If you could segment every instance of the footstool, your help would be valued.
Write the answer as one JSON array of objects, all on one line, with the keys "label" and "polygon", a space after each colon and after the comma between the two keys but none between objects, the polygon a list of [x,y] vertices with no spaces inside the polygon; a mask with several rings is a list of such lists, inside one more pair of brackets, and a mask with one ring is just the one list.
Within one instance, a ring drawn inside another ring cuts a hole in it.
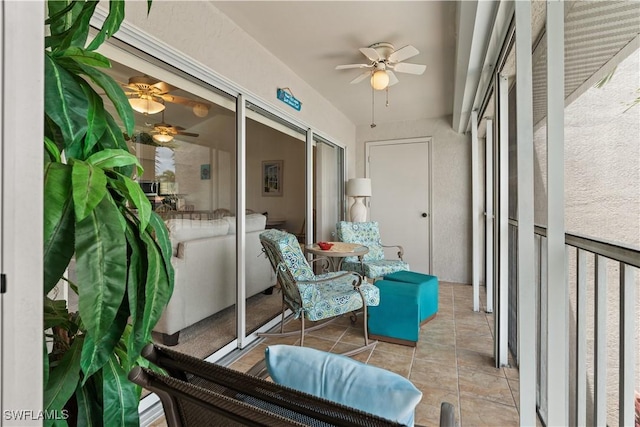
[{"label": "footstool", "polygon": [[412,346],[416,345],[419,336],[420,326],[432,319],[436,315],[438,308],[438,278],[434,276],[408,271],[402,271],[388,275],[373,284],[380,289],[380,305],[368,307],[368,329],[370,337],[377,340]]}]

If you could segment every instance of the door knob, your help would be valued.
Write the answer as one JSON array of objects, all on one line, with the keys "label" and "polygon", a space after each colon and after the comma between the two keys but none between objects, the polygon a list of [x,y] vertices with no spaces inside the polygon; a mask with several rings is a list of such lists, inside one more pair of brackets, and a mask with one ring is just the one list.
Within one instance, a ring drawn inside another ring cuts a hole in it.
[{"label": "door knob", "polygon": [[424,218],[428,217],[428,214],[424,212],[420,215]]}]

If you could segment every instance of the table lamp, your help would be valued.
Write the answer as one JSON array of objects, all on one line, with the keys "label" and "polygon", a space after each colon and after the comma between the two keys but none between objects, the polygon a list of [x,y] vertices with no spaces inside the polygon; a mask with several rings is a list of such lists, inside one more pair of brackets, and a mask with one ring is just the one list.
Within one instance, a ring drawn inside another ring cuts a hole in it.
[{"label": "table lamp", "polygon": [[347,196],[354,197],[354,202],[350,209],[351,222],[365,222],[367,219],[367,209],[363,202],[363,197],[369,197],[372,195],[371,184],[371,180],[368,178],[353,178],[348,180],[346,191]]}]

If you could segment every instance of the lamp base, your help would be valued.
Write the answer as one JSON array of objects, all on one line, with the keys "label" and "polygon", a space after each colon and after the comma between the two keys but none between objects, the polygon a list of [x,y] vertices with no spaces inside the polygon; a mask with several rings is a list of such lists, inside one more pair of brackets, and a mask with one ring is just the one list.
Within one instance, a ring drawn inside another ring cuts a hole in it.
[{"label": "lamp base", "polygon": [[367,209],[363,202],[363,197],[355,197],[352,205],[350,209],[350,216],[352,222],[367,222]]}]

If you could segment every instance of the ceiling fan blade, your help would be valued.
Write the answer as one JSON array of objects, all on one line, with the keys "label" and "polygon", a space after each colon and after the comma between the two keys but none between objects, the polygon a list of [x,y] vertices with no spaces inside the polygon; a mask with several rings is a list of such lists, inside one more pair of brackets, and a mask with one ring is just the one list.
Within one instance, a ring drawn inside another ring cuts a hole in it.
[{"label": "ceiling fan blade", "polygon": [[367,71],[363,73],[362,73],[350,82],[352,84],[356,84],[362,81],[371,75],[371,72]]},{"label": "ceiling fan blade", "polygon": [[380,57],[378,51],[372,48],[368,47],[364,48],[360,48],[359,50],[368,58],[372,61],[375,62],[383,59],[385,58]]},{"label": "ceiling fan blade", "polygon": [[169,94],[162,94],[157,96],[161,97],[165,101],[192,107],[196,106],[200,106],[206,108],[207,110],[210,108],[210,104],[198,101],[193,100],[188,98]]},{"label": "ceiling fan blade", "polygon": [[360,68],[370,68],[373,66],[370,64],[347,64],[345,65],[339,65],[334,68],[337,70],[347,69]]},{"label": "ceiling fan blade", "polygon": [[180,135],[194,137],[199,137],[199,134],[195,133],[187,132],[178,131],[177,134]]},{"label": "ceiling fan blade", "polygon": [[390,54],[388,60],[393,63],[400,62],[419,54],[419,51],[415,47],[411,45],[407,45],[397,50]]},{"label": "ceiling fan blade", "polygon": [[392,86],[398,83],[399,83],[399,81],[395,74],[390,70],[386,70],[387,73],[389,77],[389,82],[388,86]]},{"label": "ceiling fan blade", "polygon": [[397,72],[419,75],[423,74],[426,69],[426,65],[409,63],[399,63],[394,65],[393,69]]},{"label": "ceiling fan blade", "polygon": [[154,87],[158,89],[161,95],[171,91],[176,90],[177,88],[167,83],[162,81],[158,81],[158,82],[152,85]]}]

